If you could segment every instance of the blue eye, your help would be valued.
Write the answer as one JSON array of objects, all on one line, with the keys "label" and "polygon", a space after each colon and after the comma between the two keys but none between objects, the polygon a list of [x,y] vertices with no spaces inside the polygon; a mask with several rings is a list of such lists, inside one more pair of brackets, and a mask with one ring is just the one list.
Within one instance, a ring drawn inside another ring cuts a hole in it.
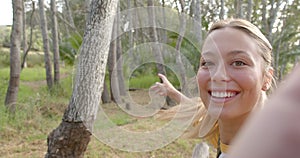
[{"label": "blue eye", "polygon": [[241,61],[235,61],[231,64],[234,66],[243,66],[247,64]]}]

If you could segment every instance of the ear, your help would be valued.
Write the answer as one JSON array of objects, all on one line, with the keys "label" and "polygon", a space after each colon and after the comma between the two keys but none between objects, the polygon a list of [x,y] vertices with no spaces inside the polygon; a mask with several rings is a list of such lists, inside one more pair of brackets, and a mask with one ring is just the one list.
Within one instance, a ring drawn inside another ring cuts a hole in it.
[{"label": "ear", "polygon": [[269,68],[266,68],[264,75],[264,82],[262,88],[263,91],[266,91],[271,87],[272,83],[274,69],[271,67],[267,67]]}]

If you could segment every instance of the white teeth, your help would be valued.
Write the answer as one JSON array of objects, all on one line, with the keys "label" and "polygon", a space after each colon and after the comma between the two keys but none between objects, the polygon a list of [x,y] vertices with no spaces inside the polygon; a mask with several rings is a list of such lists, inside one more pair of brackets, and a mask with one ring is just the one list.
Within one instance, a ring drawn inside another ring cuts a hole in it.
[{"label": "white teeth", "polygon": [[231,97],[237,94],[234,92],[211,92],[211,95],[214,97],[223,98],[227,97]]}]

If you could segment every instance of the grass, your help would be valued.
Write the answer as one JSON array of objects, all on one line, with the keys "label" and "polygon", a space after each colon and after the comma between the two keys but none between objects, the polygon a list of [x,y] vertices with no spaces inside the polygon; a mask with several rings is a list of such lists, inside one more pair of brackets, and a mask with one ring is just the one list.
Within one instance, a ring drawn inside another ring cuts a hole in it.
[{"label": "grass", "polygon": [[139,88],[144,89],[148,88],[154,84],[155,82],[159,82],[159,78],[156,76],[150,75],[152,76],[148,75],[150,76],[146,75],[143,75],[145,76],[134,77],[130,78],[129,85],[129,87],[134,88]]}]

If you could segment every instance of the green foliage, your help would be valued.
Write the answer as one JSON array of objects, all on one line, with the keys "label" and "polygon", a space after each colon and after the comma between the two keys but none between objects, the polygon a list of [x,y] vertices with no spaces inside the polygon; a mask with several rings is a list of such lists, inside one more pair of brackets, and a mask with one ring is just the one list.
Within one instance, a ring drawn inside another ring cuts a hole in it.
[{"label": "green foliage", "polygon": [[145,89],[150,87],[151,86],[156,82],[159,82],[159,78],[155,76],[151,75],[143,75],[145,76],[133,77],[131,78],[129,82],[129,87],[131,88],[135,88],[133,89],[137,88],[137,89],[141,88],[145,88]]},{"label": "green foliage", "polygon": [[[193,67],[194,72],[197,72],[198,70],[200,59],[199,61],[200,57],[201,54],[199,48],[195,44],[199,45],[197,44],[199,43],[192,43],[196,41],[191,41],[194,39],[191,39],[183,38],[180,51],[184,57],[188,60]],[[176,47],[176,43],[178,38],[178,34],[170,31],[168,35],[170,39],[172,39],[169,45],[175,48]]]},{"label": "green foliage", "polygon": [[78,54],[80,47],[82,43],[82,36],[78,34],[73,34],[72,36],[66,39],[65,40],[62,44],[61,42],[59,49],[60,49],[60,55],[61,59],[67,63],[68,64],[73,65],[75,61],[76,57],[77,53]]},{"label": "green foliage", "polygon": [[[141,65],[132,72],[129,77],[129,87],[133,89],[147,89],[152,86],[155,82],[160,82],[160,80],[157,74],[156,64],[154,63],[147,63]],[[180,84],[178,79],[174,72],[169,68],[167,67],[165,67],[167,74],[168,80],[176,87],[178,87]]]},{"label": "green foliage", "polygon": [[9,67],[10,61],[10,56],[9,49],[0,48],[0,68]]},{"label": "green foliage", "polygon": [[0,38],[1,36],[0,41],[0,47],[3,46],[4,46],[8,47],[10,44],[10,40],[11,26],[0,26]]},{"label": "green foliage", "polygon": [[[31,50],[27,56],[26,61],[28,67],[40,66],[40,67],[44,66],[44,55],[42,53],[38,52],[33,52]],[[5,68],[10,66],[10,50],[11,49],[2,47],[1,49],[0,47],[0,68]],[[23,55],[23,53],[20,54]]]}]

